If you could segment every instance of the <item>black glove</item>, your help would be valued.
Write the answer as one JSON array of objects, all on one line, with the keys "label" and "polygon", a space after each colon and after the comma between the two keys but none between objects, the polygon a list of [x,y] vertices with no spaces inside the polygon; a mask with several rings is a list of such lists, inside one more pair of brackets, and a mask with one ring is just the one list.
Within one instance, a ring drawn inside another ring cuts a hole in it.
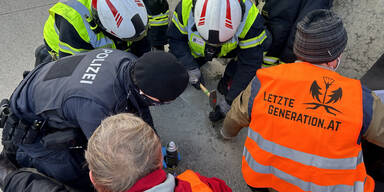
[{"label": "black glove", "polygon": [[218,104],[213,111],[209,113],[209,117],[210,121],[215,122],[219,121],[220,120],[224,119],[227,113],[230,109],[231,106],[225,101],[227,100],[223,100]]}]

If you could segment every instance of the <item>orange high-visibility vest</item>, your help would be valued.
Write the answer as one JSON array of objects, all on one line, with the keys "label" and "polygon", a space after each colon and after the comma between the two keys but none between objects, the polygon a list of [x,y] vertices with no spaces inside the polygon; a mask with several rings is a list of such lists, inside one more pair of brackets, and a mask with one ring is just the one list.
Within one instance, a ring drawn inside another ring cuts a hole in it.
[{"label": "orange high-visibility vest", "polygon": [[278,66],[259,70],[256,74],[260,84],[254,82],[250,99],[251,113],[251,120],[243,154],[242,165],[243,176],[248,185],[257,188],[272,188],[281,192],[312,191],[359,192],[374,191],[374,180],[366,174],[361,146],[358,142],[363,121],[362,89],[360,81],[344,77],[332,71],[307,63],[303,63],[282,64]]},{"label": "orange high-visibility vest", "polygon": [[179,179],[187,182],[190,183],[192,191],[193,192],[212,192],[211,188],[206,184],[200,180],[200,179],[196,173],[191,170],[186,170],[186,171],[176,177]]}]

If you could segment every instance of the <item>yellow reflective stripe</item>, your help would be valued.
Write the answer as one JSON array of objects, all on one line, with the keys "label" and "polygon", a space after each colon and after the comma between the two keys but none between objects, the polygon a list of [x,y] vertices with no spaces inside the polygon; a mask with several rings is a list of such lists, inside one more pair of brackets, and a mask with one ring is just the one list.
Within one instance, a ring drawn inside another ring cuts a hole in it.
[{"label": "yellow reflective stripe", "polygon": [[239,47],[243,49],[254,47],[259,45],[263,43],[263,42],[267,37],[265,30],[258,36],[250,39],[245,40],[241,40],[239,43]]},{"label": "yellow reflective stripe", "polygon": [[60,42],[59,45],[59,51],[70,54],[74,55],[75,54],[81,53],[82,52],[86,52],[90,50],[82,49],[77,49],[72,47],[68,44],[63,42]]},{"label": "yellow reflective stripe", "polygon": [[161,19],[149,19],[149,25],[152,26],[159,26],[168,25],[168,17]]},{"label": "yellow reflective stripe", "polygon": [[168,25],[169,21],[168,23],[168,16],[169,10],[168,10],[164,13],[163,13],[156,15],[151,15],[147,16],[149,17],[149,25],[152,26],[161,26]]},{"label": "yellow reflective stripe", "polygon": [[186,35],[188,34],[187,30],[186,30],[184,25],[181,24],[179,20],[176,12],[174,12],[172,19],[172,21],[182,34]]}]

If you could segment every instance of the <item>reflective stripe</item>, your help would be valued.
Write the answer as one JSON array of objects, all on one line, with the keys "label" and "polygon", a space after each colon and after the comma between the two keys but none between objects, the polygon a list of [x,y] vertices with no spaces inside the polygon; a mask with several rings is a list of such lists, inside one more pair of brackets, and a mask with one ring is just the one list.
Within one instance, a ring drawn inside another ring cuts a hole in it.
[{"label": "reflective stripe", "polygon": [[248,32],[250,28],[253,24],[255,20],[258,15],[258,11],[259,12],[255,5],[254,5],[252,1],[248,0],[244,0],[245,7],[245,11],[244,16],[246,16],[246,19],[243,19],[243,20],[240,25],[238,31],[238,37],[240,38],[244,38]]},{"label": "reflective stripe", "polygon": [[304,191],[310,191],[343,192],[363,192],[364,190],[364,183],[360,181],[356,181],[353,186],[349,185],[336,185],[322,186],[311,182],[307,182],[296,177],[286,173],[272,166],[266,166],[258,163],[254,160],[252,156],[246,148],[244,148],[243,156],[244,156],[246,161],[251,169],[256,172],[258,173],[267,174],[272,174],[277,177],[287,182],[300,188]]},{"label": "reflective stripe", "polygon": [[75,0],[67,0],[69,1],[61,2],[69,6],[75,10],[81,15],[83,22],[88,34],[90,42],[89,42],[94,48],[105,47],[109,45],[107,44],[113,44],[112,40],[111,40],[108,38],[102,38],[98,39],[98,38],[94,31],[92,31],[91,27],[87,20],[86,21],[86,16],[88,17],[90,13],[89,12],[88,8],[86,7],[81,3]]},{"label": "reflective stripe", "polygon": [[263,43],[263,42],[267,37],[265,30],[258,36],[250,39],[245,40],[241,40],[239,43],[240,48],[244,49],[254,47],[259,45]]},{"label": "reflective stripe", "polygon": [[166,18],[162,20],[149,20],[149,25],[152,26],[159,26],[168,25],[168,18]]},{"label": "reflective stripe", "polygon": [[279,60],[279,58],[270,56],[264,56],[263,58],[263,62],[269,64],[274,64],[278,62]]},{"label": "reflective stripe", "polygon": [[148,18],[149,16],[149,25],[152,26],[159,26],[168,25],[168,16],[169,10],[168,10],[164,13],[163,13],[156,15],[151,15],[153,16],[149,15]]},{"label": "reflective stripe", "polygon": [[187,29],[185,29],[185,27],[181,24],[179,20],[176,12],[174,12],[172,19],[172,21],[182,34],[186,35],[187,33],[188,35]]},{"label": "reflective stripe", "polygon": [[357,157],[345,158],[335,159],[327,158],[311,154],[306,153],[289,148],[283,146],[270,141],[263,138],[260,134],[249,128],[248,137],[257,143],[260,148],[266,151],[275,155],[287,158],[305,165],[312,166],[322,169],[350,170],[356,169],[357,165],[363,162],[363,158],[362,151],[360,151]]},{"label": "reflective stripe", "polygon": [[75,54],[76,54],[89,51],[90,50],[82,49],[76,49],[67,44],[63,42],[60,42],[59,45],[59,51],[74,55]]}]

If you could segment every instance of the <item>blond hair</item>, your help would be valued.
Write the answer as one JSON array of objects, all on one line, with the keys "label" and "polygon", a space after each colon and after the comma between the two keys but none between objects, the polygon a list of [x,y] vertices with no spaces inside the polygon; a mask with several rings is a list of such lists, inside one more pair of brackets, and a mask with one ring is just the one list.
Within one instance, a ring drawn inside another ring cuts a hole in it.
[{"label": "blond hair", "polygon": [[140,118],[128,113],[123,113],[106,118],[96,130],[89,140],[87,150],[85,155],[89,168],[92,172],[92,175],[96,188],[101,188],[105,191],[118,192],[127,190],[132,187],[135,182],[151,172],[161,167],[162,160],[161,157],[161,144],[159,139],[152,128]]}]

